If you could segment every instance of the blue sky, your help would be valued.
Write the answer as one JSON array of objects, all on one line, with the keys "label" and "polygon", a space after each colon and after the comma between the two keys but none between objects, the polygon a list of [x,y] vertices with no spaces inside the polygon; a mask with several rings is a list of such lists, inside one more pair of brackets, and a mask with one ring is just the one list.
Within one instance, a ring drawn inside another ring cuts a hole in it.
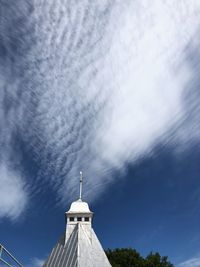
[{"label": "blue sky", "polygon": [[199,93],[199,41],[200,5],[198,0],[184,1],[171,0],[163,2],[154,0],[150,3],[144,0],[128,1],[101,0],[63,1],[27,1],[19,0],[14,3],[2,0],[0,6],[0,145],[0,242],[4,245],[28,266],[33,267],[40,266],[61,234],[64,230],[64,214],[72,201],[77,199],[79,174],[80,169],[84,174],[84,199],[88,201],[95,214],[94,221],[94,228],[104,248],[127,247],[136,248],[142,255],[146,255],[151,251],[157,251],[166,256],[179,267],[200,267],[199,205],[200,201],[199,172],[200,146]]},{"label": "blue sky", "polygon": [[[120,177],[116,177],[118,182],[110,185],[106,192],[95,202],[90,201],[90,208],[95,212],[93,226],[100,240],[105,248],[126,247],[132,247],[137,249],[142,255],[146,255],[151,251],[158,251],[163,255],[168,255],[171,261],[177,264],[184,261],[198,257],[199,253],[200,238],[199,233],[199,164],[199,152],[197,147],[178,157],[171,152],[162,147],[160,147],[153,156],[145,158],[137,164],[128,166],[127,173]],[[47,192],[37,197],[35,201],[30,204],[29,208],[24,216],[16,221],[8,223],[5,218],[1,223],[1,242],[17,255],[22,260],[26,263],[34,263],[38,259],[42,260],[46,257],[57,240],[64,230],[64,212],[68,210],[69,206],[67,203],[61,207],[55,206],[53,202],[55,197],[51,192]],[[190,266],[199,266],[194,264]]]}]

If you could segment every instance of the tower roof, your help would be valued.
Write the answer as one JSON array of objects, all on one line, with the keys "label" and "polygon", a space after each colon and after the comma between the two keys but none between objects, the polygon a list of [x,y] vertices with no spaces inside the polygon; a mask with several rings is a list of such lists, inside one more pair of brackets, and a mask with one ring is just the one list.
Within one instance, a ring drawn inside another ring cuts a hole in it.
[{"label": "tower roof", "polygon": [[91,213],[90,209],[89,208],[88,203],[85,202],[80,199],[79,199],[76,201],[72,202],[72,203],[68,212],[66,213]]},{"label": "tower roof", "polygon": [[79,199],[73,202],[72,203],[68,212],[66,212],[66,232],[61,238],[53,249],[49,257],[45,263],[44,263],[43,267],[111,267],[111,266],[101,245],[92,227],[92,220],[93,214],[90,210],[87,202],[82,201],[82,172],[80,172],[80,190]]},{"label": "tower roof", "polygon": [[112,267],[109,262],[103,249],[93,229],[89,229],[84,226],[78,223],[74,228],[68,240],[65,240],[65,235],[63,235],[53,249],[49,257],[45,263],[44,263],[43,267]]}]

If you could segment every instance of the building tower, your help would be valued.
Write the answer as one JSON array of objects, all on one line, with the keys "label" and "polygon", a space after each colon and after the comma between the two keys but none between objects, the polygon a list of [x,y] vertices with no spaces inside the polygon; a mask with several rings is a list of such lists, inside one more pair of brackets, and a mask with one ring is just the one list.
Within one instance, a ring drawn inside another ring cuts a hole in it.
[{"label": "building tower", "polygon": [[43,267],[111,267],[111,266],[101,245],[92,227],[93,212],[91,212],[87,203],[82,200],[82,172],[80,172],[80,190],[79,199],[71,204],[70,208],[68,212],[66,212],[66,230],[64,234],[60,239],[53,249],[49,257],[44,264]]}]

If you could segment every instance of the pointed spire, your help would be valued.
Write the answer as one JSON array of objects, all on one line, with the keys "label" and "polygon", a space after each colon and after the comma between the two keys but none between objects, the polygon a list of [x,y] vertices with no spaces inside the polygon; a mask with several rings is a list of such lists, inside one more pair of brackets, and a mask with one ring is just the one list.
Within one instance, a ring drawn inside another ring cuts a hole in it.
[{"label": "pointed spire", "polygon": [[80,184],[79,195],[79,199],[82,200],[82,189],[83,175],[81,170],[80,172]]}]

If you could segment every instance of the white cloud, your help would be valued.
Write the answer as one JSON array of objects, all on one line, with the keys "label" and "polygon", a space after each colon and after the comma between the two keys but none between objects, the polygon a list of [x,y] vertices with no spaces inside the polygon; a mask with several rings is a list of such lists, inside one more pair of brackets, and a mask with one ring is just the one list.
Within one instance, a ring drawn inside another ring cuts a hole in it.
[{"label": "white cloud", "polygon": [[[196,1],[192,1],[193,8],[189,8],[187,13],[178,10],[187,9],[189,4],[183,1],[181,5],[177,1],[165,2],[152,0],[150,4],[146,1],[135,1],[129,5],[124,5],[124,10],[120,4],[118,9],[114,12],[111,21],[114,25],[111,29],[113,36],[110,51],[107,56],[105,68],[106,78],[104,86],[110,87],[109,108],[105,109],[101,124],[96,134],[99,139],[96,150],[105,161],[115,166],[120,166],[127,161],[132,160],[143,154],[147,153],[152,146],[162,138],[168,140],[167,132],[172,128],[176,128],[177,124],[182,120],[184,115],[183,98],[185,87],[190,78],[192,73],[184,58],[184,50],[197,28],[200,21],[195,15],[195,8],[200,9],[200,4]],[[119,18],[116,23],[115,17]],[[177,6],[176,10],[173,6]]]},{"label": "white cloud", "polygon": [[30,265],[29,263],[27,266],[28,267],[42,267],[44,263],[44,260],[38,258],[35,258],[31,259]]},{"label": "white cloud", "polygon": [[5,164],[1,163],[0,164],[0,218],[4,217],[9,218],[13,220],[17,219],[22,213],[25,210],[27,202],[27,192],[26,192],[22,178],[18,175],[17,176],[17,172],[14,172],[8,168]]},{"label": "white cloud", "polygon": [[[157,142],[171,143],[173,139],[189,141],[194,133],[187,134],[187,127],[180,133],[177,129],[184,120],[185,112],[183,97],[185,90],[193,74],[187,60],[186,47],[190,46],[200,23],[199,15],[200,9],[200,0],[183,1],[173,0],[164,1],[154,0],[150,2],[146,0],[126,1],[107,1],[97,0],[92,4],[87,1],[75,2],[69,6],[66,0],[59,0],[54,3],[43,5],[38,2],[34,3],[35,7],[29,17],[29,22],[19,29],[17,24],[15,28],[14,40],[19,39],[17,51],[22,51],[13,62],[16,51],[9,51],[13,46],[5,44],[8,60],[2,62],[2,67],[0,71],[1,83],[4,90],[0,90],[0,105],[5,108],[0,110],[0,121],[3,126],[0,135],[0,144],[7,148],[12,145],[16,131],[33,160],[39,168],[37,180],[31,181],[33,185],[39,188],[38,184],[50,183],[62,199],[72,197],[78,189],[76,176],[81,168],[87,178],[86,193],[91,197],[97,197],[107,184],[113,181],[111,173],[113,169],[123,169],[127,162],[133,161],[149,153]],[[17,7],[12,15],[21,16],[31,9]],[[3,33],[2,39],[9,44],[13,42],[11,33],[6,37],[9,27]],[[29,35],[20,34],[22,27]],[[10,70],[15,70],[11,81]],[[173,132],[173,138],[168,135],[169,131]],[[3,20],[8,22],[10,15]]]},{"label": "white cloud", "polygon": [[198,258],[192,258],[181,263],[176,266],[178,267],[200,267],[200,258],[196,257]]}]

